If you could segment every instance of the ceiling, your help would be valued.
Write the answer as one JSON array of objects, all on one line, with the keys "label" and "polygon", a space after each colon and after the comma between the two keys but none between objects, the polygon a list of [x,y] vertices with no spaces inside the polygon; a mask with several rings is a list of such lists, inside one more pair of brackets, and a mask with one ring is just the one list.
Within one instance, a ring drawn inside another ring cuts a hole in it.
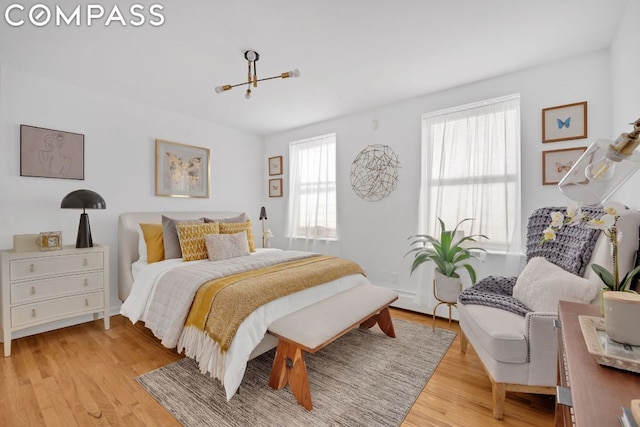
[{"label": "ceiling", "polygon": [[[628,0],[395,0],[158,0],[166,21],[160,26],[104,25],[104,18],[87,27],[84,8],[81,26],[34,26],[28,22],[15,28],[0,20],[0,64],[94,90],[262,135],[277,132],[474,82],[567,57],[604,49],[610,45]],[[242,53],[249,49],[259,52],[258,77],[267,77],[299,67],[301,78],[261,82],[250,100],[245,100],[242,87],[218,95],[213,90],[218,85],[239,83],[246,79],[246,63]],[[54,2],[69,14],[82,1],[61,0]],[[125,21],[133,19],[127,8],[134,2],[111,2],[120,6]],[[27,9],[37,2],[23,3]],[[11,16],[27,17],[27,12]],[[148,6],[154,2],[137,1]]]}]

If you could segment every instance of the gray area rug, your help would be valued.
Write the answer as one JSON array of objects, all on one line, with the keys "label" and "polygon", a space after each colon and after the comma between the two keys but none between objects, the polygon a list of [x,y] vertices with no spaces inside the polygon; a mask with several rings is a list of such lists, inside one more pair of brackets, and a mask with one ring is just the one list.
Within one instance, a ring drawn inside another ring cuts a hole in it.
[{"label": "gray area rug", "polygon": [[400,424],[453,341],[456,333],[438,328],[434,333],[429,326],[395,319],[394,324],[397,338],[388,338],[376,326],[369,330],[354,330],[314,355],[305,353],[314,411],[309,412],[299,405],[287,387],[276,392],[267,385],[275,352],[274,349],[250,361],[238,393],[227,403],[223,388],[218,381],[200,373],[196,363],[186,358],[138,377],[137,381],[182,424],[189,427],[213,426],[396,426]]}]

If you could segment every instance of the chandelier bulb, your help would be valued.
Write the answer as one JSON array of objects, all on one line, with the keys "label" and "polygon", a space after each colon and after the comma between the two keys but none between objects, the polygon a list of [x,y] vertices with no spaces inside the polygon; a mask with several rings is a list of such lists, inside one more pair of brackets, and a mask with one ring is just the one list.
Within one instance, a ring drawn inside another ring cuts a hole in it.
[{"label": "chandelier bulb", "polygon": [[249,89],[247,89],[245,96],[245,97],[247,100],[251,99],[251,90]]}]

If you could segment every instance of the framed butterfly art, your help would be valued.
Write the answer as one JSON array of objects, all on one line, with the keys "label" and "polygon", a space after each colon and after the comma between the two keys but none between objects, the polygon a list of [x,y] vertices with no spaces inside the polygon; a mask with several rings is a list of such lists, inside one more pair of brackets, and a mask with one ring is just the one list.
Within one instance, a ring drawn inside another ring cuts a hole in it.
[{"label": "framed butterfly art", "polygon": [[553,142],[577,139],[587,138],[587,101],[554,107],[546,108],[542,110],[542,125],[543,143]]},{"label": "framed butterfly art", "polygon": [[[587,146],[581,147],[543,151],[542,154],[542,171],[543,185],[549,185],[558,184],[567,173],[571,170],[572,166],[576,164],[578,160],[583,154],[587,150]],[[586,179],[583,174],[575,179],[578,180]]]},{"label": "framed butterfly art", "polygon": [[156,139],[156,196],[210,198],[210,149]]}]

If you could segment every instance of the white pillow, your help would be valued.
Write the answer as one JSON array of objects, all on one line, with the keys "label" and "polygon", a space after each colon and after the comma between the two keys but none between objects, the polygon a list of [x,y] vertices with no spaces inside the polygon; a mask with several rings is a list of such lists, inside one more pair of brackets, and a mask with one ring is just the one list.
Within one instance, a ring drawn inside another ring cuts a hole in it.
[{"label": "white pillow", "polygon": [[246,231],[232,234],[208,234],[204,236],[207,249],[208,259],[211,261],[218,261],[243,256],[250,255],[250,253]]},{"label": "white pillow", "polygon": [[142,262],[147,263],[147,257],[148,259],[146,242],[144,238],[144,234],[140,225],[141,224],[137,224],[137,229],[139,237],[138,246],[139,257],[138,261]]},{"label": "white pillow", "polygon": [[519,276],[513,289],[513,297],[521,302],[536,312],[550,312],[557,313],[558,303],[561,300],[584,303],[590,303],[596,296],[600,285],[596,283],[570,273],[541,257],[535,257],[530,259],[522,272]]}]

